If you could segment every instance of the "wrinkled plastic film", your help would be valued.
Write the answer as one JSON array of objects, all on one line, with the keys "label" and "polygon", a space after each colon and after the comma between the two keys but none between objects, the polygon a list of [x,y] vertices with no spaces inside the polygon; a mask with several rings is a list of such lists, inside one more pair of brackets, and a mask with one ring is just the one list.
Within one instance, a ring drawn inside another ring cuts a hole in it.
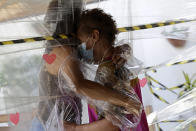
[{"label": "wrinkled plastic film", "polygon": [[[126,63],[123,65],[127,68],[124,68],[125,70],[127,69],[131,72],[130,73],[128,77],[131,79],[133,79],[137,77],[140,72],[141,74],[141,72],[144,67],[144,66],[143,62],[136,58],[133,54],[133,48],[132,50],[133,45],[129,39],[120,39],[122,40],[118,40],[115,44],[115,48],[116,52],[115,52],[114,56],[117,55],[124,59],[125,61],[126,59]],[[124,70],[122,69],[118,69],[122,71]]]},{"label": "wrinkled plastic film", "polygon": [[173,120],[178,119],[179,115],[181,120],[182,119],[186,120],[192,116],[194,116],[196,111],[195,109],[196,105],[196,90],[194,89],[191,91],[185,96],[181,99],[165,108],[160,111],[151,113],[148,117],[148,121],[150,125],[151,124],[157,123],[161,121],[168,120]]},{"label": "wrinkled plastic film", "polygon": [[[40,95],[47,96],[60,96],[59,98],[41,102],[39,103],[39,107],[38,111],[37,118],[39,118],[42,123],[42,126],[46,128],[45,130],[60,130],[58,131],[64,130],[64,122],[68,122],[77,124],[81,124],[82,110],[81,100],[74,94],[69,94],[70,92],[63,90],[59,87],[59,81],[58,77],[53,75],[49,74],[44,66],[42,68],[41,77],[42,75],[41,80],[42,84],[41,86]],[[72,1],[74,0],[64,1],[60,1],[62,0],[54,1],[56,0],[52,1],[51,1],[47,14],[45,18],[46,24],[49,27],[50,31],[52,30],[54,34],[68,34],[73,33],[75,29],[74,24],[76,24],[78,16],[80,13],[82,6],[82,1],[80,0]],[[70,45],[74,45],[78,44],[74,39],[72,40],[61,40],[56,42],[62,45],[65,44]],[[56,41],[48,41],[46,51],[48,53],[52,50],[51,45],[55,45]],[[56,9],[54,8],[58,9],[54,12],[57,13],[51,17],[50,11],[51,13],[51,9]],[[56,7],[60,7],[61,9],[57,8]]]},{"label": "wrinkled plastic film", "polygon": [[[3,21],[1,24],[1,29],[5,28],[9,28],[11,30],[6,30],[2,31],[1,36],[2,40],[11,39],[19,39],[31,37],[41,36],[52,35],[54,31],[55,32],[57,24],[58,23],[63,21],[67,23],[68,21],[72,24],[75,24],[73,23],[72,23],[76,16],[75,14],[77,13],[77,8],[80,11],[82,4],[83,6],[83,1],[81,0],[71,0],[67,1],[61,0],[48,0],[40,2],[39,0],[32,1],[26,0],[6,0],[8,1],[1,2],[1,11],[3,15],[0,17],[1,21]],[[65,26],[64,31],[66,32],[72,28],[72,26],[68,26],[64,24]],[[20,13],[16,11],[20,9]],[[15,14],[11,13],[15,11]],[[24,29],[28,27],[28,30]],[[8,35],[3,35],[6,33]],[[16,28],[11,28],[14,27]]]},{"label": "wrinkled plastic film", "polygon": [[[38,101],[38,97],[39,79],[39,73],[41,62],[41,56],[43,52],[43,50],[39,50],[35,51],[27,52],[12,54],[6,56],[1,56],[0,58],[2,62],[1,63],[1,81],[5,81],[4,82],[3,86],[1,83],[1,91],[4,95],[2,96],[5,100],[7,105],[7,109],[11,108],[11,106],[16,107],[14,106],[19,106],[23,105],[22,102],[27,104],[31,103],[36,102]],[[1,111],[5,109],[1,105],[0,109]],[[28,97],[32,95],[32,99]],[[12,104],[11,100],[12,101],[14,102]]]},{"label": "wrinkled plastic film", "polygon": [[[151,0],[151,2],[142,1],[140,2],[134,0],[134,1],[123,0],[123,1],[118,0],[113,3],[112,4],[112,0],[107,0],[109,1],[100,2],[99,7],[100,8],[109,13],[113,16],[117,23],[118,28],[123,27],[128,27],[132,26],[132,27],[136,26],[135,30],[132,33],[130,39],[136,40],[158,38],[166,38],[183,39],[188,40],[194,39],[195,21],[191,22],[179,24],[172,24],[168,26],[160,26],[156,28],[151,28],[152,24],[157,23],[155,24],[160,24],[169,21],[182,20],[182,21],[190,19],[190,20],[195,19],[195,13],[194,15],[195,9],[193,8],[196,2],[192,1],[182,1],[184,0],[176,1],[170,1],[166,2],[162,1],[157,1]],[[126,37],[128,37],[129,34],[126,32],[124,32],[119,34],[119,38]],[[87,5],[87,9],[90,8],[96,8],[97,6],[96,4],[92,5]],[[141,30],[136,27],[140,25],[144,25]],[[118,9],[118,13],[117,11],[113,11],[112,8]],[[189,38],[185,35],[190,32]],[[180,12],[176,12],[177,9]],[[122,19],[126,19],[125,18],[127,19],[122,21]],[[125,10],[120,10],[123,8]],[[146,27],[147,29],[142,29]],[[160,4],[161,2],[161,6],[160,8]],[[175,4],[178,3],[178,5]],[[192,35],[190,34],[193,33]]]},{"label": "wrinkled plastic film", "polygon": [[[13,26],[13,22],[2,23],[1,25],[2,33],[1,37],[2,37],[1,41],[11,40],[15,40],[19,39],[36,37],[43,36],[51,36],[55,34],[67,34],[74,33],[75,27],[76,27],[76,23],[83,5],[81,0],[72,0],[66,1],[58,0],[54,0],[52,1],[46,1],[44,2],[48,4],[48,6],[42,16],[37,16],[37,15],[24,19],[29,19],[29,22],[22,22],[18,21],[14,22],[14,29]],[[9,45],[5,47],[0,48],[1,52],[0,54],[4,54],[16,52],[20,51],[37,49],[41,48],[54,47],[60,46],[63,44],[71,45],[73,44],[72,40],[54,40],[50,43],[54,43],[49,45],[44,41],[38,42],[34,42],[22,44],[17,46],[13,45]],[[31,2],[25,1],[29,4],[32,3],[36,4],[37,1]],[[32,6],[27,9],[34,11],[31,7],[33,8],[33,4]],[[8,3],[12,3],[11,1]],[[16,35],[17,32],[17,37]]]},{"label": "wrinkled plastic film", "polygon": [[[16,31],[17,33],[19,32],[18,30],[12,31],[14,30],[9,30],[6,32],[1,33],[2,35],[0,36],[4,39],[2,40],[13,39],[13,38],[16,39],[21,38],[21,35],[23,39],[24,38],[28,36],[38,36],[47,34],[51,34],[53,33],[56,26],[56,24],[55,22],[62,20],[60,17],[59,20],[47,20],[51,22],[53,21],[54,23],[50,26],[47,27],[48,30],[49,27],[49,31],[44,28],[41,26],[44,24],[38,24],[39,26],[36,25],[36,29],[41,29],[41,30],[38,35],[37,32],[35,34],[31,34],[33,32],[31,30],[30,32],[32,32],[30,34],[25,32],[28,32],[30,31],[28,29],[28,31],[24,30],[23,34],[16,35]],[[135,39],[142,39],[147,38],[145,39],[158,38],[170,38],[174,34],[175,36],[175,32],[172,32],[173,25],[170,26],[165,28],[166,27],[160,27],[161,30],[158,30],[158,35],[156,35],[156,31],[152,33],[152,30],[150,29],[143,32],[144,33],[134,32],[137,34],[132,38]],[[22,105],[27,105],[27,106],[31,103],[38,103],[44,101],[45,101],[45,99],[54,99],[54,98],[46,96],[43,95],[44,99],[40,99],[38,100],[36,97],[31,99],[32,98],[28,98],[22,99],[24,98],[19,99],[18,97],[16,98],[11,98],[12,101],[17,101],[13,103],[19,103],[18,105],[13,108],[18,107],[21,105],[21,101],[23,101]],[[188,37],[191,38],[191,33],[193,37],[194,35],[194,28],[191,28],[195,26],[190,25],[193,23],[194,25],[194,22],[190,22],[182,25],[186,25],[184,26],[189,27],[189,30],[183,30],[179,33],[177,30],[177,35],[180,34],[179,36],[176,37],[176,36],[173,38],[184,39],[184,36],[181,36],[181,34],[188,32],[189,33]],[[23,46],[23,49],[26,50],[27,46],[26,44],[22,44],[24,45],[20,45],[20,47],[17,45],[10,46],[10,48],[5,47],[1,49],[0,48],[0,52],[5,51],[5,53],[10,52],[12,52],[9,50],[15,48],[17,49],[13,51],[21,50],[22,49],[21,46]],[[41,22],[37,19],[40,19],[42,22],[44,17],[41,16],[35,19],[33,17],[32,20],[30,18],[31,23],[36,23]],[[28,45],[29,50],[31,49],[42,48],[47,46],[42,46],[42,45],[35,48],[35,44],[37,43],[29,43],[33,45]],[[53,112],[57,114],[56,117],[55,115],[53,120],[56,121],[57,120],[57,116],[60,116],[57,111],[55,111]],[[162,19],[163,17],[159,20],[156,21],[169,20],[170,20],[170,17],[169,17]],[[165,33],[169,33],[171,34],[165,37],[163,33],[161,33],[165,31],[167,32]],[[7,105],[7,109],[10,109],[13,104],[9,104],[11,105]],[[1,29],[3,29],[5,31],[2,26],[9,24],[10,20],[8,23],[4,24],[2,24]],[[187,5],[185,6],[187,10],[187,6],[188,5],[190,6],[192,2],[188,1],[191,3],[187,4],[184,5]],[[180,31],[181,29],[182,23],[181,25],[177,26]],[[50,13],[52,14],[48,16],[54,16],[55,18],[55,13]],[[58,107],[58,102],[56,103],[54,103],[55,107]],[[139,22],[141,23],[134,23],[134,25],[143,24],[143,23]],[[20,27],[22,27],[25,22],[22,22]],[[50,122],[47,121],[47,124],[51,126]],[[6,109],[5,108],[1,106],[2,110]],[[34,114],[33,117],[28,117],[31,119],[32,119],[34,118]],[[31,107],[29,108],[25,109],[27,110],[33,108]],[[58,128],[62,128],[60,124]],[[188,15],[192,14],[189,11]],[[56,42],[57,46],[59,43],[60,42]],[[54,108],[52,108],[51,111],[52,113]],[[194,16],[192,17],[190,17],[190,19],[194,18]],[[103,7],[101,4],[98,6]],[[194,9],[192,5],[191,9]],[[8,98],[8,101],[10,101],[10,98]],[[54,115],[48,114],[51,115],[50,118]],[[119,20],[123,21],[121,20],[119,16]],[[125,25],[127,24],[123,25],[121,26],[127,26]],[[22,74],[23,70],[22,72],[21,70],[21,76]],[[53,79],[49,79],[52,81],[53,81]],[[32,91],[27,91],[28,93]],[[21,111],[17,109],[16,111]],[[19,124],[17,128],[21,127],[19,126]],[[185,16],[187,16],[183,14],[184,13],[181,13]],[[19,108],[23,109],[22,108],[23,106]],[[49,129],[51,129],[47,127],[50,127],[45,126]],[[173,19],[173,15],[171,18]],[[21,21],[23,20],[19,20],[17,21]],[[45,105],[48,107],[49,103],[48,105]],[[36,107],[35,105],[32,106]],[[13,112],[13,109],[12,111],[9,112]],[[32,76],[34,76],[33,73]],[[50,105],[49,108],[51,108]],[[44,44],[46,43],[41,43]]]},{"label": "wrinkled plastic film", "polygon": [[[106,117],[108,119],[121,128],[121,129],[126,128],[131,128],[136,126],[139,121],[140,117],[141,110],[142,110],[140,102],[137,96],[134,92],[132,88],[131,86],[130,88],[130,82],[126,80],[127,81],[120,80],[117,82],[114,81],[118,79],[116,78],[115,78],[114,74],[110,74],[111,70],[108,71],[109,68],[105,67],[101,67],[104,69],[98,68],[95,78],[96,79],[94,80],[103,85],[110,85],[111,87],[119,92],[119,94],[126,96],[128,99],[128,103],[132,104],[135,103],[139,104],[136,108],[131,106],[125,107],[123,107],[109,103],[105,101],[97,100],[95,100],[87,96],[81,95],[76,95],[81,98],[86,100],[91,104],[97,107],[98,111],[101,115],[102,114],[101,112],[105,113],[107,115],[108,113],[108,117]],[[76,94],[76,88],[71,78],[67,76],[71,76],[73,72],[68,68],[70,67],[66,67],[66,60],[64,64],[61,68],[59,78],[60,82],[64,82],[59,84],[61,89],[62,90],[70,90],[70,92],[75,92]],[[85,66],[85,64],[81,64],[81,70],[85,71],[87,71],[82,73],[86,74],[83,76],[88,76],[89,74],[93,74],[96,72],[91,69],[95,67],[90,68],[90,70],[88,69],[90,65]],[[127,119],[126,115],[129,115],[127,114],[132,114],[132,120]],[[68,72],[69,75],[68,75],[63,72],[64,68],[67,68]],[[114,119],[118,119],[118,123],[114,121]],[[71,57],[67,60],[72,59],[76,59]],[[109,78],[109,74],[111,75]],[[123,72],[126,73],[128,72]]]},{"label": "wrinkled plastic film", "polygon": [[[65,121],[74,123],[81,124],[82,111],[82,107],[80,99],[74,95],[68,95],[69,92],[61,92],[58,85],[58,77],[53,76],[46,72],[44,72],[44,65],[42,68],[40,73],[40,66],[42,66],[42,56],[43,50],[38,50],[36,53],[35,50],[32,52],[26,52],[7,55],[6,59],[9,58],[9,61],[1,63],[1,67],[5,67],[6,68],[1,68],[2,80],[4,77],[4,86],[3,83],[0,92],[1,94],[0,101],[2,105],[0,109],[1,114],[6,114],[8,115],[18,113],[20,118],[16,126],[13,121],[8,119],[11,127],[11,130],[15,131],[20,130],[29,130],[38,123],[46,130],[62,130],[63,128],[62,123]],[[11,82],[8,80],[12,78]],[[2,61],[3,59],[1,55]],[[16,63],[13,65],[11,64]]]},{"label": "wrinkled plastic film", "polygon": [[[44,110],[49,112],[43,114],[47,116],[44,118],[45,117],[40,118],[45,121],[45,126],[47,129],[45,130],[53,130],[54,126],[53,128],[52,125],[57,125],[55,129],[58,130],[64,130],[64,126],[63,125],[65,121],[77,124],[81,124],[81,120],[82,110],[81,100],[78,98],[72,93],[74,95],[68,94],[71,93],[64,90],[59,90],[60,88],[59,89],[58,77],[54,77],[46,72],[42,74],[44,75],[45,73],[47,80],[47,77],[51,77],[56,80],[56,82],[52,81],[50,81],[51,85],[49,87],[50,87],[51,93],[54,93],[52,88],[53,86],[52,85],[55,84],[54,87],[56,87],[58,94],[59,94],[63,97],[54,101],[53,103],[48,103],[48,107],[49,105],[50,107],[48,111],[48,108],[44,108],[46,109]],[[73,13],[69,15],[69,13],[62,13],[61,11],[57,11],[57,20],[58,18],[59,17],[68,19],[67,20],[66,24],[64,21],[58,22],[55,29],[55,33],[60,34],[58,33],[67,34],[72,33],[74,30],[73,25],[74,27],[74,22],[78,21],[73,18],[80,14],[81,2],[80,0],[80,8],[78,9],[79,12],[71,12]],[[58,6],[62,6],[64,3],[64,6],[62,7],[68,6],[69,3],[69,8],[67,8],[68,10],[77,11],[74,6],[73,3],[73,2],[77,3],[79,1],[58,1]],[[47,20],[48,25],[55,24],[52,22],[51,21],[52,18],[49,13],[49,17],[46,17],[46,22]],[[58,41],[62,44],[65,42],[63,41]],[[43,88],[47,88],[47,86],[43,86]],[[71,8],[70,9],[70,4],[72,4]],[[47,119],[49,115],[49,119],[47,121]],[[66,41],[65,43],[67,44],[68,42]],[[48,48],[47,50],[49,51],[50,49]],[[44,104],[47,104],[47,103],[44,102]],[[54,44],[49,42],[50,44]],[[73,14],[76,13],[78,14]],[[73,45],[73,40],[72,43]],[[65,27],[65,31],[64,29]]]},{"label": "wrinkled plastic film", "polygon": [[180,54],[168,61],[167,63],[172,63],[180,61],[191,60],[196,58],[196,52],[195,54],[196,45],[193,46],[188,49],[187,49]]},{"label": "wrinkled plastic film", "polygon": [[188,119],[177,126],[176,125],[175,131],[180,131],[181,130],[188,131],[190,128],[191,126],[191,129],[195,128],[196,124],[196,116],[194,115]]},{"label": "wrinkled plastic film", "polygon": [[[165,67],[179,65],[179,64],[183,64],[194,63],[196,58],[196,54],[195,52],[196,46],[194,45],[191,47],[186,49],[186,48],[181,52],[177,55],[175,56],[173,56],[169,59],[165,61],[155,65],[148,66],[144,66],[144,65],[141,61],[134,57],[128,59],[127,62],[127,66],[130,71],[134,72],[134,76],[137,77],[137,75],[141,74],[154,70]],[[191,62],[188,61],[193,61]],[[174,63],[179,63],[177,64]]]},{"label": "wrinkled plastic film", "polygon": [[[19,121],[19,124],[12,130],[19,130],[17,129],[24,130],[29,129],[36,123],[38,123],[36,121],[42,125],[45,130],[52,130],[52,128],[47,120],[53,116],[49,114],[51,113],[55,107],[59,105],[59,103],[67,105],[70,105],[69,101],[71,101],[72,100],[61,102],[57,101],[57,99],[62,97],[59,93],[58,87],[57,78],[54,77],[50,75],[45,72],[43,66],[41,69],[40,78],[38,77],[40,70],[41,63],[33,61],[32,67],[33,66],[35,66],[33,64],[39,64],[37,69],[37,66],[34,72],[38,74],[33,74],[31,69],[26,68],[29,70],[29,74],[33,76],[34,77],[28,76],[32,78],[36,77],[36,81],[32,81],[32,84],[37,82],[37,85],[34,85],[33,90],[28,90],[28,93],[22,92],[22,96],[18,96],[18,94],[13,97],[9,95],[7,97],[3,97],[2,100],[7,102],[5,107],[1,106],[1,110],[5,112],[6,111],[5,115],[6,114],[7,114],[15,112],[19,112],[20,116],[22,116],[23,112],[27,112],[30,116],[28,120],[28,124],[24,123],[23,126]],[[76,116],[70,120],[73,122],[77,123],[81,123],[81,109],[77,109],[75,114]],[[55,47],[59,42],[55,40],[51,42],[46,44],[47,47]],[[22,60],[22,59],[26,60],[25,58],[21,58],[23,57],[27,57],[29,52],[25,54],[22,51],[21,55],[23,55],[18,57],[19,61]],[[14,46],[10,47],[2,48],[2,51],[10,51],[10,49],[17,46],[12,45]],[[35,97],[27,97],[26,95],[34,92]],[[42,57],[43,51],[42,49],[41,54],[37,59],[42,60]],[[56,121],[60,118],[57,119],[58,115],[57,116],[58,112],[59,111],[55,110],[56,114],[55,113]],[[70,20],[69,22],[65,22],[65,26],[67,24],[72,24]],[[55,90],[50,90],[51,86],[57,87],[53,89]],[[81,100],[77,100],[77,105],[79,105]],[[22,71],[19,71],[21,77],[23,75]],[[61,110],[64,110],[65,106],[61,106]],[[24,49],[27,50],[27,46],[23,45]],[[71,27],[68,31],[67,29],[66,32],[71,32]],[[32,50],[33,53],[39,53],[35,51],[37,50]],[[29,63],[23,63],[30,66],[31,64]],[[13,84],[13,87],[17,87],[15,86],[19,83],[15,83],[16,85]],[[46,55],[49,50],[48,48],[45,53]],[[17,49],[22,49],[19,47],[15,50],[13,51],[17,51]],[[60,124],[57,128],[62,128]],[[9,72],[1,72],[6,74]],[[15,76],[19,80],[23,80]],[[69,44],[69,41],[64,42]],[[72,120],[77,117],[77,120]],[[22,86],[21,86],[20,88],[26,88]],[[15,65],[21,65],[16,63]],[[65,118],[70,121],[69,118]],[[14,63],[10,61],[10,63],[12,63],[13,64]],[[60,30],[56,30],[57,32]],[[62,42],[61,40],[61,44],[63,44]],[[41,48],[41,46],[39,47],[37,48]],[[31,46],[29,49],[31,50]],[[31,57],[28,59],[32,59]],[[41,82],[40,84],[39,86],[39,82]],[[4,89],[4,93],[5,95],[5,91]],[[79,114],[78,110],[80,110]],[[55,122],[55,124],[59,124],[57,123]],[[11,59],[13,60],[17,59],[15,58],[16,59]],[[3,54],[2,57],[4,57]],[[10,75],[9,78],[11,78]],[[22,77],[23,78],[26,76]],[[72,99],[74,98],[69,98]]]},{"label": "wrinkled plastic film", "polygon": [[[3,115],[7,115],[8,119],[4,122],[8,122],[9,127],[14,131],[25,130],[29,130],[32,124],[32,121],[36,114],[39,102],[48,100],[56,98],[58,96],[39,96],[39,88],[40,86],[39,81],[39,77],[40,67],[42,63],[42,55],[44,51],[42,50],[33,50],[35,51],[31,51],[11,54],[5,56],[3,55],[0,56],[1,61],[0,65],[1,69],[0,68],[1,80],[5,82],[4,83],[3,85],[1,81],[0,92],[0,100],[1,104],[0,109],[0,114]],[[15,116],[19,119],[13,119],[15,114]]]},{"label": "wrinkled plastic film", "polygon": [[[63,1],[64,0],[55,1],[47,0],[43,2],[39,2],[39,0],[33,1],[24,1],[20,0],[14,1],[8,0],[2,4],[1,14],[6,14],[1,16],[3,23],[0,24],[1,29],[0,35],[2,41],[7,40],[20,39],[24,38],[41,36],[52,35],[57,27],[57,23],[63,21],[69,21],[74,19],[76,13],[75,8],[81,9],[81,0]],[[194,7],[195,3],[194,1],[182,1],[184,0],[177,1],[180,4],[176,5],[176,1],[168,2],[162,3],[162,8],[166,9],[171,7],[172,4],[176,6],[170,10],[172,12],[165,11],[163,12],[156,8],[152,15],[148,13],[151,11],[147,10],[147,11],[142,8],[137,8],[138,4],[134,0],[129,7],[125,5],[130,2],[126,0],[122,1],[117,0],[114,4],[111,0],[105,1],[100,1],[99,8],[101,8],[112,14],[117,22],[118,28],[123,27],[138,26],[138,25],[154,23],[159,23],[164,21],[185,20],[194,20],[196,17],[194,13],[195,11]],[[137,30],[132,33],[132,38],[129,39],[137,40],[140,39],[165,38],[163,39],[168,38],[191,41],[195,41],[195,21],[190,22],[167,26],[161,26],[157,28],[148,29],[144,30]],[[98,1],[86,1],[87,8],[94,8],[98,6]],[[125,10],[117,12],[112,12],[110,8],[114,7],[119,10],[123,6]],[[161,4],[152,0],[151,4],[146,4],[150,7],[156,7],[157,4]],[[131,18],[132,22],[126,21],[126,20],[122,22],[122,19],[127,19],[127,14]],[[119,38],[128,36],[127,33],[120,33]],[[14,15],[13,11],[17,12],[19,9],[22,14],[20,15]],[[69,30],[71,26],[64,25],[64,31]],[[133,8],[132,13],[129,13],[130,9],[127,10],[127,8]],[[70,14],[65,17],[63,14]],[[181,13],[175,11],[179,9]],[[115,3],[124,3],[122,5]],[[30,49],[35,49],[34,46]],[[65,8],[67,7],[73,7],[71,8]],[[138,10],[133,10],[136,8]],[[43,44],[41,47],[43,48]],[[28,30],[25,29],[28,28]]]}]

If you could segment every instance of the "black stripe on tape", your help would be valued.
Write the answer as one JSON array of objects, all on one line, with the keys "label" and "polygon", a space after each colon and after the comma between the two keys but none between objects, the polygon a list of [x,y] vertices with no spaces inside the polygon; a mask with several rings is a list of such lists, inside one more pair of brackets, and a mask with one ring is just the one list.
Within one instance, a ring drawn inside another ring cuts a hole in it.
[{"label": "black stripe on tape", "polygon": [[18,40],[13,40],[14,45],[15,44],[20,43],[25,43],[24,39],[20,39]]},{"label": "black stripe on tape", "polygon": [[194,60],[188,60],[187,63],[194,62],[196,60],[192,59]]},{"label": "black stripe on tape", "polygon": [[152,25],[152,28],[159,27],[161,27],[156,23],[150,25]]},{"label": "black stripe on tape", "polygon": [[128,31],[132,30],[132,28],[130,27],[126,27],[124,28]]},{"label": "black stripe on tape", "polygon": [[34,37],[36,38],[32,38],[36,41],[41,41],[46,39],[42,37]]},{"label": "black stripe on tape", "polygon": [[172,22],[165,22],[164,24],[165,26],[170,25],[172,25],[170,23]]},{"label": "black stripe on tape", "polygon": [[137,27],[140,27],[140,29],[147,29],[145,25],[141,25]]}]

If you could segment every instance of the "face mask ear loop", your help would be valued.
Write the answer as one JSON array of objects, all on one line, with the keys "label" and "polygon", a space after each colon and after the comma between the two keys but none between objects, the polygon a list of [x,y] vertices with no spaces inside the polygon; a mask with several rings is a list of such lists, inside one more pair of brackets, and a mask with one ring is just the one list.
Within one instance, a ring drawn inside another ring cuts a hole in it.
[{"label": "face mask ear loop", "polygon": [[94,47],[96,42],[95,41],[92,47],[92,50],[94,50]]},{"label": "face mask ear loop", "polygon": [[90,37],[88,36],[87,40],[84,42],[87,43]]},{"label": "face mask ear loop", "polygon": [[108,48],[108,49],[104,51],[104,54],[100,62],[99,61],[99,65],[102,64],[103,60],[104,61],[105,54],[106,55],[111,48]]},{"label": "face mask ear loop", "polygon": [[[90,37],[88,36],[87,40],[84,42],[83,43],[85,44],[85,48],[87,45],[86,45],[89,40]],[[87,50],[86,47],[85,49]]]}]

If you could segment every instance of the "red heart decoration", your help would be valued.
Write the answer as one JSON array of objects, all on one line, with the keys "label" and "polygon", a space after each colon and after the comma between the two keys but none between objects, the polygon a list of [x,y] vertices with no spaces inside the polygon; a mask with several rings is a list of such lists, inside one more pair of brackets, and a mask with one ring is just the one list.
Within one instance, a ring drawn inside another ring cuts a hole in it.
[{"label": "red heart decoration", "polygon": [[147,78],[143,78],[142,80],[139,80],[140,86],[143,87],[145,86],[147,82]]},{"label": "red heart decoration", "polygon": [[50,54],[45,54],[44,53],[43,58],[48,64],[52,64],[55,60],[56,59],[56,55],[54,54],[48,55]]},{"label": "red heart decoration", "polygon": [[15,113],[17,114],[11,114],[9,115],[10,121],[16,125],[18,124],[19,120],[19,113]]}]

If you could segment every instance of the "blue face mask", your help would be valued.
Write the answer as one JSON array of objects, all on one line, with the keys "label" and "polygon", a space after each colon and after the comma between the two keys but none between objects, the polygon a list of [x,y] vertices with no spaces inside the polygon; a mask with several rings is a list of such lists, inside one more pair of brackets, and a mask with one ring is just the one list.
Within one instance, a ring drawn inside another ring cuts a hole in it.
[{"label": "blue face mask", "polygon": [[93,62],[94,58],[93,54],[93,50],[94,44],[92,48],[87,50],[86,47],[86,43],[82,43],[79,47],[79,52],[83,60],[85,60],[87,62]]}]

